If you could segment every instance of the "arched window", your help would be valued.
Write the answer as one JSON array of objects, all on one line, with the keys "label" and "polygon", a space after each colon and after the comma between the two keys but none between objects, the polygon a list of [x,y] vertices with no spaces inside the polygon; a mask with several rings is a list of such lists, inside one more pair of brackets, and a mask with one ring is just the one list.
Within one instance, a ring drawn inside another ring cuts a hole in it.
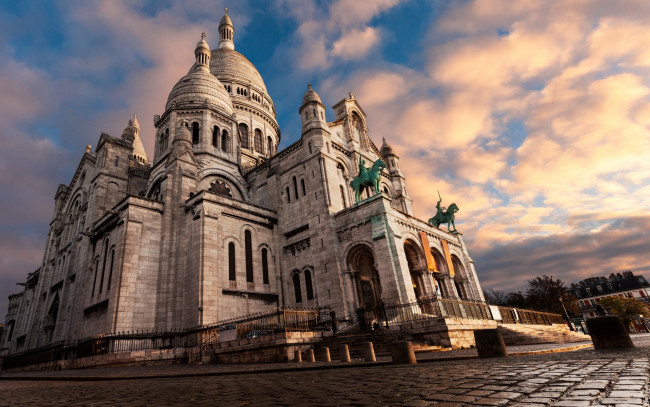
[{"label": "arched window", "polygon": [[240,123],[239,126],[239,130],[241,137],[241,147],[247,149],[249,148],[248,130],[248,126],[244,123]]},{"label": "arched window", "polygon": [[214,126],[212,136],[212,143],[213,147],[218,148],[219,146],[219,130],[218,126]]},{"label": "arched window", "polygon": [[263,149],[262,134],[261,130],[257,129],[255,129],[254,136],[255,147],[255,151],[259,153],[263,153]]},{"label": "arched window", "polygon": [[99,256],[98,256],[95,261],[94,274],[94,278],[92,288],[91,297],[95,296],[94,295],[97,280],[99,265]]},{"label": "arched window", "polygon": [[273,153],[273,143],[271,137],[269,137],[271,136],[267,137],[267,155],[270,157]]},{"label": "arched window", "polygon": [[192,143],[193,145],[197,145],[199,142],[199,123],[197,122],[193,122],[192,125]]},{"label": "arched window", "polygon": [[287,187],[286,186],[285,191],[287,198],[287,203],[290,203],[291,201],[289,188]]},{"label": "arched window", "polygon": [[309,269],[304,271],[305,276],[306,292],[307,300],[313,300],[314,298],[313,290],[311,273]]},{"label": "arched window", "polygon": [[263,284],[269,284],[268,262],[268,252],[266,248],[262,248],[262,264],[263,280]]},{"label": "arched window", "polygon": [[305,196],[306,194],[306,189],[304,179],[301,179],[302,196]]},{"label": "arched window", "polygon": [[227,153],[231,152],[230,151],[230,146],[228,132],[225,130],[223,130],[221,136],[221,150]]},{"label": "arched window", "polygon": [[101,278],[99,287],[99,291],[100,295],[102,293],[104,280],[106,269],[108,253],[108,242],[106,242],[105,245],[102,268]]},{"label": "arched window", "polygon": [[296,177],[294,175],[293,179],[294,197],[296,201],[298,198],[298,189]]},{"label": "arched window", "polygon": [[115,249],[114,245],[110,253],[110,258],[109,273],[107,285],[107,291],[109,291],[110,290],[112,277],[114,265]]},{"label": "arched window", "polygon": [[228,246],[229,269],[229,280],[231,281],[235,281],[236,279],[236,274],[235,253],[235,247],[234,243],[230,242]]},{"label": "arched window", "polygon": [[245,240],[246,274],[246,282],[254,282],[253,275],[253,270],[252,247],[252,242],[251,233],[248,229],[245,232]]},{"label": "arched window", "polygon": [[297,303],[301,303],[302,301],[302,296],[300,284],[300,278],[299,274],[297,270],[295,270],[292,277],[293,281],[295,298],[295,302]]}]

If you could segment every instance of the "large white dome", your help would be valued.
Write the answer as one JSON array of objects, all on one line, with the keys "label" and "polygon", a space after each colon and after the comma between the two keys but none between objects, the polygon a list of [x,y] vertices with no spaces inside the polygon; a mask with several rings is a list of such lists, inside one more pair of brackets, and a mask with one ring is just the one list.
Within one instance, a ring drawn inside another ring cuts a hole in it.
[{"label": "large white dome", "polygon": [[220,48],[211,51],[210,72],[218,78],[224,81],[230,81],[232,80],[250,84],[258,88],[265,93],[268,94],[264,81],[256,68],[244,55],[234,50],[226,48]]}]

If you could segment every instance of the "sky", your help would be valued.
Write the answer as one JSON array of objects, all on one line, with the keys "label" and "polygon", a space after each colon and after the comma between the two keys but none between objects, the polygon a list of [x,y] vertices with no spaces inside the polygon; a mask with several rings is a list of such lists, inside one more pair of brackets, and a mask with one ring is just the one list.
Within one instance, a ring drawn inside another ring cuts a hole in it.
[{"label": "sky", "polygon": [[234,46],[257,66],[275,103],[282,134],[281,149],[300,138],[299,104],[309,81],[328,107],[328,120],[333,120],[331,106],[352,92],[368,116],[369,136],[379,147],[384,136],[398,154],[417,217],[425,220],[434,215],[438,190],[445,206],[455,201],[460,208],[456,224],[467,245],[483,288],[509,291],[526,289],[528,280],[546,273],[569,283],[628,269],[650,277],[650,34],[650,4],[645,0],[448,1],[378,0],[172,1],[103,0],[46,2],[27,0],[0,2],[0,315],[6,312],[8,294],[19,292],[27,274],[40,266],[58,184],[69,184],[87,144],[95,146],[102,131],[119,137],[131,114],[138,114],[143,144],[151,157],[153,150],[153,114],[162,114],[168,93],[194,62],[194,46],[204,31],[212,48],[218,45],[218,24],[227,6],[235,27]]}]

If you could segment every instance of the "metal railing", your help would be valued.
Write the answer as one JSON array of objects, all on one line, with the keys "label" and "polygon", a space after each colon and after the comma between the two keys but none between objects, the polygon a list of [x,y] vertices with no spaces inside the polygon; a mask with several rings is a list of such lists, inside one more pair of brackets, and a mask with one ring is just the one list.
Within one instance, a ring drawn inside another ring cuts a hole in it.
[{"label": "metal railing", "polygon": [[492,318],[488,305],[482,302],[469,301],[453,299],[431,297],[408,303],[394,302],[381,304],[376,309],[366,309],[362,308],[358,309],[357,313],[361,327],[366,328],[372,325],[376,324],[388,326],[410,323],[438,318],[459,318],[468,319],[491,320]]},{"label": "metal railing", "polygon": [[247,338],[252,339],[278,333],[314,331],[329,329],[332,325],[328,308],[315,309],[278,308],[255,314],[234,318],[203,326],[183,330],[119,332],[100,335],[71,343],[60,342],[10,355],[4,360],[3,369],[7,369],[34,364],[65,360],[72,360],[80,358],[106,354],[154,350],[164,350],[207,346],[217,342]]},{"label": "metal railing", "polygon": [[546,325],[559,324],[563,324],[565,319],[559,314],[543,312],[503,306],[497,306],[503,323],[516,324]]},{"label": "metal railing", "polygon": [[[386,326],[399,325],[438,318],[455,318],[481,320],[494,320],[489,304],[483,302],[444,298],[430,297],[407,303],[396,302],[384,303],[373,309],[359,308],[357,314],[361,328],[365,329],[377,324]],[[558,314],[507,307],[498,306],[503,323],[515,323],[537,325],[563,324],[563,317]]]}]

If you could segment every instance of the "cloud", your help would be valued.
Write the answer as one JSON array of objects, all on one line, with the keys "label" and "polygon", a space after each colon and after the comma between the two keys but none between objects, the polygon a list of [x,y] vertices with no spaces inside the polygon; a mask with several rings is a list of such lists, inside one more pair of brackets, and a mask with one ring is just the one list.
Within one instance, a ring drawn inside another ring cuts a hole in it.
[{"label": "cloud", "polygon": [[483,288],[493,288],[506,291],[525,290],[527,281],[543,274],[552,275],[565,281],[569,284],[591,276],[600,276],[628,269],[640,274],[650,272],[650,262],[646,256],[650,217],[644,216],[625,219],[598,232],[585,234],[560,234],[550,237],[538,237],[516,241],[506,245],[493,246],[484,250],[474,251],[473,256],[480,279],[483,283]]},{"label": "cloud", "polygon": [[337,60],[345,61],[362,59],[380,44],[381,37],[380,30],[370,25],[371,20],[386,11],[399,4],[403,0],[378,0],[361,2],[348,0],[340,0],[328,5],[323,6],[311,1],[300,2],[284,0],[289,16],[298,22],[299,26],[288,47],[279,48],[277,57],[297,61],[297,67],[302,71],[326,70]]},{"label": "cloud", "polygon": [[333,43],[332,47],[331,56],[338,57],[345,60],[358,58],[366,55],[373,47],[377,45],[380,40],[380,35],[377,29],[370,27],[366,27],[362,30],[352,30],[346,33],[342,34],[340,38]]}]

